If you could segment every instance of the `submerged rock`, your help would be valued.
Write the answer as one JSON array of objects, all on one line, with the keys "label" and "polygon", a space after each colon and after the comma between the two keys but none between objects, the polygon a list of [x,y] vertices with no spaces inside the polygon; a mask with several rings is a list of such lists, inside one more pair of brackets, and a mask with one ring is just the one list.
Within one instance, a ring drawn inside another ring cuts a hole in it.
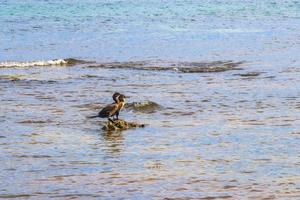
[{"label": "submerged rock", "polygon": [[112,122],[110,121],[106,122],[102,128],[102,130],[109,131],[126,130],[132,128],[140,128],[138,127],[142,128],[145,127],[145,124],[140,124],[133,122],[126,122],[125,120],[119,119]]},{"label": "submerged rock", "polygon": [[249,73],[237,74],[236,75],[243,77],[253,77],[258,76],[263,73],[260,72],[247,72]]},{"label": "submerged rock", "polygon": [[141,112],[148,113],[152,113],[156,111],[157,110],[162,108],[163,107],[158,104],[154,102],[150,101],[146,101],[144,102],[137,102],[127,103],[125,106],[125,108],[131,110]]},{"label": "submerged rock", "polygon": [[242,68],[237,67],[242,64],[243,64],[243,62],[223,61],[216,61],[212,62],[183,62],[179,64],[182,66],[178,67],[178,71],[185,73],[205,73],[218,72],[222,72],[232,70],[242,70]]},{"label": "submerged rock", "polygon": [[159,61],[144,61],[122,62],[101,63],[97,63],[94,65],[89,65],[88,68],[100,68],[123,69],[144,70],[157,71],[174,71],[184,73],[205,73],[222,72],[230,70],[241,70],[240,66],[245,62],[223,61],[201,62],[172,62],[157,60]]}]

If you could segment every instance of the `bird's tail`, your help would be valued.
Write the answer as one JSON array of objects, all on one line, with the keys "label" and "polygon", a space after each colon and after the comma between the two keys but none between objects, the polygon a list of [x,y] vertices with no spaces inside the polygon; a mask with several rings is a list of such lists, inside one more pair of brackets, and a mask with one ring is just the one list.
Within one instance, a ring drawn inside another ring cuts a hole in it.
[{"label": "bird's tail", "polygon": [[88,116],[87,118],[91,119],[92,118],[96,118],[100,116],[98,115],[94,115],[96,116]]}]

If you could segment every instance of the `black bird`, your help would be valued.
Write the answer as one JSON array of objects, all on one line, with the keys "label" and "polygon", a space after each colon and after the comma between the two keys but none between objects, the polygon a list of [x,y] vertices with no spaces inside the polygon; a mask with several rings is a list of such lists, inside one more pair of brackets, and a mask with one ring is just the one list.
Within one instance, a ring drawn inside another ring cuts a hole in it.
[{"label": "black bird", "polygon": [[88,117],[90,118],[94,118],[98,117],[103,118],[108,118],[109,121],[113,122],[113,119],[112,121],[111,117],[116,116],[116,119],[118,119],[119,114],[120,110],[124,107],[125,103],[125,96],[119,93],[115,93],[113,96],[113,98],[115,101],[115,103],[110,104],[104,107],[98,114],[99,115]]}]

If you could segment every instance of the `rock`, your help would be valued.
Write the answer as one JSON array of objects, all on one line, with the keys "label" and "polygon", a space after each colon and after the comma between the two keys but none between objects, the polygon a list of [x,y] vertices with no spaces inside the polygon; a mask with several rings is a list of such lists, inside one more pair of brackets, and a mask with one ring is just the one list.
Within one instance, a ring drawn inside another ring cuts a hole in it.
[{"label": "rock", "polygon": [[131,110],[139,112],[148,113],[152,113],[162,108],[163,107],[158,104],[154,102],[150,101],[146,101],[144,102],[137,102],[127,103],[125,106],[125,108]]},{"label": "rock", "polygon": [[258,76],[263,72],[247,72],[249,73],[238,74],[234,74],[242,77],[254,77]]},{"label": "rock", "polygon": [[105,123],[102,129],[103,130],[107,131],[111,131],[124,130],[132,128],[136,128],[141,127],[139,128],[145,127],[145,124],[140,124],[133,122],[126,122],[125,120],[119,119],[118,120],[114,120],[114,122],[109,121]]}]

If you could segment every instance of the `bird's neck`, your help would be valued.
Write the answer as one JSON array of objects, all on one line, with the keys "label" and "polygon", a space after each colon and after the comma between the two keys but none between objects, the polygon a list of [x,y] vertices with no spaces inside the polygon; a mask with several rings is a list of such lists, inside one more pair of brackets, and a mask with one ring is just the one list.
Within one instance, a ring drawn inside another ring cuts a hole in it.
[{"label": "bird's neck", "polygon": [[125,103],[126,102],[119,102],[118,105],[120,110],[124,107]]}]

